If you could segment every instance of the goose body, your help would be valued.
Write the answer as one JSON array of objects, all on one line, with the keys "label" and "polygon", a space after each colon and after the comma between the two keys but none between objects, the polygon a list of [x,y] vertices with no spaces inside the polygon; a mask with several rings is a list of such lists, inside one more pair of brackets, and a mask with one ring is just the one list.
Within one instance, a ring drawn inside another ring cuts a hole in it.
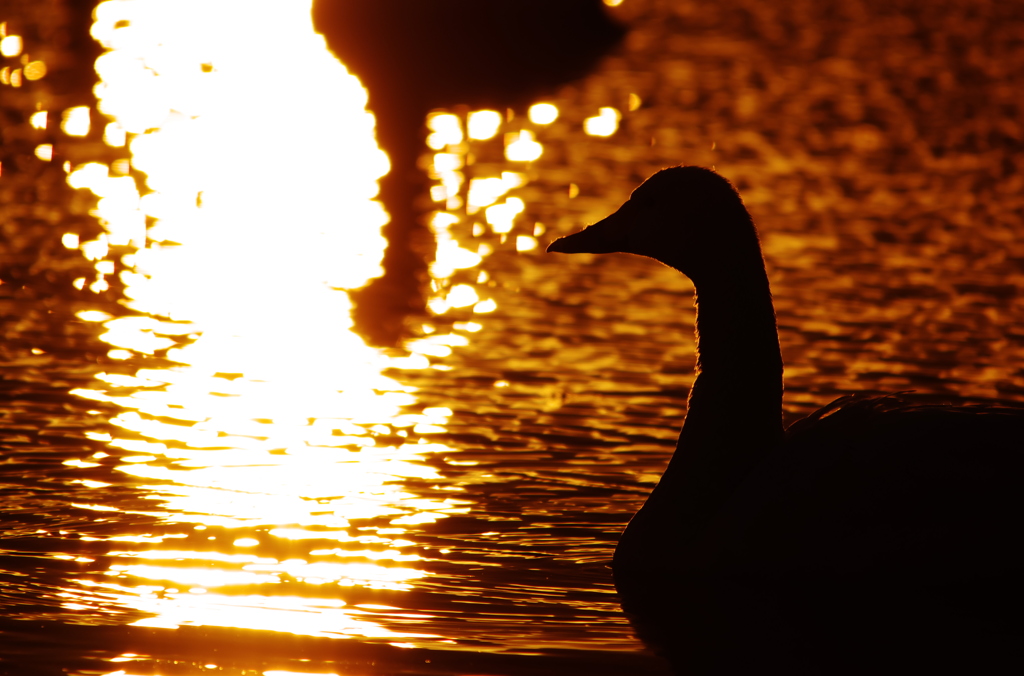
[{"label": "goose body", "polygon": [[681,674],[1013,673],[1021,668],[1024,649],[1021,535],[1024,512],[1024,406],[928,405],[900,396],[869,398],[844,397],[784,430],[782,422],[782,365],[775,316],[756,229],[738,194],[722,176],[700,167],[675,167],[655,173],[614,215],[551,244],[547,250],[566,253],[633,253],[657,259],[689,276],[696,289],[697,370],[677,448],[661,480],[622,534],[611,566],[622,603],[639,636]]}]

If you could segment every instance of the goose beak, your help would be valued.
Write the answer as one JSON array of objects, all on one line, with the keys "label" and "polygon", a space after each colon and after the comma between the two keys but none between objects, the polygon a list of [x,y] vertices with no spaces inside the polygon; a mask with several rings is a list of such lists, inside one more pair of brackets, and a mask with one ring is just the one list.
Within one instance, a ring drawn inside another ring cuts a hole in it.
[{"label": "goose beak", "polygon": [[560,238],[551,243],[547,248],[546,252],[573,253],[611,253],[624,251],[623,245],[625,244],[621,225],[617,222],[622,219],[617,212],[578,232]]}]

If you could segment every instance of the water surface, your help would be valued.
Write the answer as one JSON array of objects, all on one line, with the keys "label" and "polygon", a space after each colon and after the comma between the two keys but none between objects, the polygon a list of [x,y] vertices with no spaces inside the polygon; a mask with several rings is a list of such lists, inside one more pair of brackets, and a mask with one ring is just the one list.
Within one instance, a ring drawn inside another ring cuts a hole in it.
[{"label": "water surface", "polygon": [[[630,256],[545,256],[545,242],[610,212],[650,172],[673,163],[711,165],[737,184],[762,233],[787,368],[786,415],[792,420],[844,393],[901,391],[1024,400],[1024,152],[1024,11],[1013,2],[846,2],[842,4],[628,0],[613,11],[632,27],[625,44],[588,78],[547,98],[559,116],[499,115],[489,137],[486,113],[439,110],[424,158],[435,181],[428,218],[437,241],[428,314],[402,350],[368,348],[350,326],[348,293],[376,272],[384,212],[371,198],[387,163],[374,145],[362,89],[325,51],[296,7],[232,14],[227,2],[211,4],[204,21],[138,0],[101,5],[95,33],[110,50],[100,66],[100,109],[85,136],[73,136],[55,82],[63,48],[45,40],[47,21],[14,4],[5,31],[25,40],[4,50],[1,195],[3,358],[0,672],[8,673],[631,674],[664,672],[636,641],[618,607],[607,566],[618,533],[652,487],[671,452],[692,378],[692,286],[668,268]],[[35,53],[53,66],[44,78],[24,77]]]}]

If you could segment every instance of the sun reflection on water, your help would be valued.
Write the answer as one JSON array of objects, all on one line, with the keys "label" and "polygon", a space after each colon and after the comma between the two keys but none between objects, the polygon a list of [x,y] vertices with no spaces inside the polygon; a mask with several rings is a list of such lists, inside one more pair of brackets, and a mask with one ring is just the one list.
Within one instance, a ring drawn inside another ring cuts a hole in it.
[{"label": "sun reflection on water", "polygon": [[[432,293],[426,305],[432,314],[461,320],[469,318],[451,310],[468,309],[470,314],[484,315],[498,308],[488,289],[493,283],[482,264],[485,259],[503,247],[522,253],[538,250],[540,237],[546,230],[545,225],[526,216],[527,204],[518,192],[530,182],[531,163],[543,155],[544,147],[539,135],[560,116],[557,105],[541,101],[529,107],[524,120],[510,113],[505,117],[493,110],[461,111],[435,111],[428,119],[429,136],[426,143],[434,151],[428,169],[429,176],[435,181],[430,193],[436,207],[428,222],[437,244],[435,258],[430,267]],[[616,129],[610,127],[603,135],[612,135]],[[588,120],[581,125],[589,135]]]},{"label": "sun reflection on water", "polygon": [[[119,533],[108,536],[110,564],[102,574],[80,579],[81,591],[67,593],[67,609],[125,607],[143,613],[136,626],[223,626],[336,637],[417,638],[429,635],[382,627],[371,618],[383,607],[346,598],[352,589],[402,595],[428,575],[427,550],[416,544],[415,533],[426,524],[469,511],[469,502],[426,459],[454,451],[430,437],[445,432],[452,409],[419,404],[416,389],[393,378],[394,370],[451,369],[443,360],[471,340],[497,306],[484,262],[497,251],[534,252],[546,227],[526,215],[531,163],[544,155],[543,135],[561,115],[554,103],[536,103],[523,117],[491,110],[436,111],[426,119],[434,210],[427,219],[436,243],[423,335],[405,343],[405,357],[370,348],[353,332],[348,293],[381,274],[385,212],[374,198],[389,161],[375,144],[365,89],[329,53],[310,25],[309,2],[282,2],[253,9],[228,0],[176,7],[148,0],[110,0],[97,6],[92,34],[107,50],[96,62],[103,141],[130,152],[130,159],[65,166],[69,185],[90,190],[99,198],[93,212],[105,233],[85,242],[72,232],[61,241],[94,262],[95,277],[76,279],[75,286],[102,293],[118,278],[129,315],[81,310],[79,320],[100,324],[115,365],[76,395],[114,407],[108,433],[88,433],[109,450],[65,463],[78,468],[108,467],[147,498],[127,509],[100,499],[74,505],[100,514],[119,509],[180,528],[175,534]],[[97,119],[75,108],[60,117],[65,134],[86,134]],[[101,495],[112,483],[84,480]],[[41,128],[50,123],[43,110],[32,122]],[[435,484],[426,495],[407,486]]]},{"label": "sun reflection on water", "polygon": [[[126,370],[101,374],[95,387],[76,390],[76,395],[120,407],[109,434],[92,435],[109,446],[119,473],[151,499],[136,511],[165,522],[192,525],[194,535],[183,541],[144,534],[112,538],[112,562],[104,576],[80,581],[97,596],[148,615],[138,625],[172,627],[189,624],[264,629],[319,636],[415,637],[421,634],[386,630],[340,598],[349,587],[402,592],[425,574],[406,532],[467,509],[458,498],[426,498],[403,489],[402,482],[440,477],[422,458],[448,449],[424,436],[442,430],[452,411],[436,407],[419,410],[414,390],[381,373],[385,368],[421,368],[430,364],[423,352],[399,359],[369,348],[350,330],[348,290],[379,274],[386,214],[373,198],[388,160],[372,142],[372,117],[365,111],[366,93],[311,31],[308,2],[240,9],[237,2],[203,2],[186,11],[155,2],[116,0],[98,5],[93,35],[109,50],[97,61],[99,110],[112,119],[103,132],[108,145],[129,145],[132,168],[146,179],[141,192],[125,168],[90,162],[71,169],[67,181],[100,197],[94,213],[107,232],[93,241],[64,240],[95,262],[96,278],[78,283],[102,292],[116,273],[124,284],[128,317],[82,311],[80,320],[102,323],[112,358],[126,360]],[[83,117],[65,116],[65,132],[83,131]],[[104,513],[112,507],[99,500],[78,506]],[[95,466],[111,456],[103,454],[70,464]],[[88,594],[67,600],[68,607],[88,607]]]}]

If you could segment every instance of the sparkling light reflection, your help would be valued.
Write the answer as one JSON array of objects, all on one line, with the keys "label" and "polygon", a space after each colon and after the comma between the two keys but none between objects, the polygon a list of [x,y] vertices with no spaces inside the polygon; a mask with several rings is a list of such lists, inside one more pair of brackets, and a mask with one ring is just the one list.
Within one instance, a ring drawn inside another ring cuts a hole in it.
[{"label": "sparkling light reflection", "polygon": [[502,122],[502,115],[496,111],[490,110],[482,110],[470,113],[467,120],[468,134],[471,139],[478,140],[486,140],[494,137],[497,133]]},{"label": "sparkling light reflection", "polygon": [[0,39],[0,55],[10,58],[20,55],[23,47],[23,41],[20,35],[8,35]]},{"label": "sparkling light reflection", "polygon": [[559,117],[559,110],[554,104],[548,103],[539,103],[531,106],[528,111],[528,117],[533,124],[545,125],[553,123]]},{"label": "sparkling light reflection", "polygon": [[[472,314],[487,314],[498,307],[488,290],[492,282],[486,272],[479,269],[486,258],[503,246],[522,254],[539,249],[538,237],[546,231],[543,224],[525,219],[526,203],[516,192],[528,183],[527,169],[520,167],[541,157],[544,149],[537,134],[559,118],[560,112],[553,103],[538,103],[528,107],[527,123],[503,118],[497,111],[483,110],[459,114],[437,111],[428,118],[428,146],[436,152],[429,167],[430,177],[436,180],[430,194],[439,207],[428,221],[437,241],[436,257],[430,268],[433,292],[426,305],[433,315],[464,318],[452,310],[469,309]],[[494,154],[497,148],[518,170],[495,169],[501,165],[478,163],[477,158]]]},{"label": "sparkling light reflection", "polygon": [[[374,199],[388,160],[375,145],[363,87],[329,53],[310,25],[309,2],[281,2],[256,12],[229,0],[175,7],[153,0],[112,0],[98,5],[93,34],[108,50],[95,64],[102,81],[96,88],[105,144],[130,149],[131,159],[69,167],[68,184],[99,196],[94,213],[106,232],[88,242],[69,232],[61,241],[95,263],[95,277],[76,279],[75,286],[101,293],[115,275],[123,285],[128,317],[83,310],[79,319],[102,324],[111,359],[128,362],[75,393],[119,408],[105,441],[110,452],[67,461],[82,469],[112,463],[121,476],[152,498],[137,513],[185,528],[187,535],[119,534],[105,575],[79,581],[88,591],[69,596],[68,608],[113,602],[148,614],[136,624],[157,627],[206,625],[282,631],[319,636],[359,636],[395,639],[425,636],[382,627],[343,600],[347,589],[357,587],[401,594],[428,574],[412,534],[425,525],[468,510],[468,502],[423,459],[454,450],[429,438],[445,431],[451,409],[419,405],[415,389],[383,374],[386,369],[450,369],[442,361],[483,327],[473,319],[498,309],[483,262],[496,251],[534,252],[545,226],[530,219],[520,189],[527,185],[529,164],[544,154],[540,136],[561,114],[550,102],[534,105],[523,120],[494,111],[437,111],[427,118],[434,211],[429,220],[437,245],[427,306],[439,323],[423,325],[423,337],[408,341],[404,358],[368,348],[352,330],[347,291],[379,275],[386,213]],[[63,131],[84,134],[98,121],[87,109],[62,115]],[[404,487],[412,480],[437,484],[426,497]],[[75,506],[103,513],[116,508],[99,499]],[[286,89],[302,96],[267,94]]]},{"label": "sparkling light reflection", "polygon": [[[138,513],[192,528],[187,542],[142,533],[117,538],[134,546],[113,552],[105,578],[79,581],[97,595],[148,614],[139,625],[173,627],[189,624],[263,629],[319,636],[417,637],[385,629],[345,604],[344,589],[352,586],[401,592],[426,574],[415,565],[421,558],[403,533],[467,509],[458,498],[426,498],[403,489],[403,480],[437,480],[437,471],[421,462],[426,455],[451,450],[424,436],[442,430],[452,412],[445,408],[418,409],[414,391],[381,373],[386,368],[423,368],[436,344],[401,360],[367,347],[350,329],[348,290],[379,274],[386,214],[373,198],[388,161],[374,144],[364,89],[329,53],[310,25],[309,3],[280,2],[256,12],[233,1],[190,3],[188,8],[141,0],[100,3],[92,33],[109,50],[97,61],[99,109],[110,118],[103,137],[110,146],[129,145],[132,165],[88,163],[71,168],[67,181],[100,197],[95,212],[106,233],[85,243],[70,234],[61,241],[95,262],[96,277],[80,283],[101,292],[115,273],[124,284],[128,317],[82,311],[80,320],[103,323],[112,358],[143,364],[141,369],[100,374],[96,386],[74,391],[84,398],[117,405],[107,455],[68,461],[81,468],[115,460],[118,473],[154,499]],[[65,133],[88,133],[89,111],[71,110],[62,119]],[[77,507],[103,512],[112,509],[100,499]],[[280,87],[302,92],[302,96],[266,96]],[[143,190],[128,173],[132,167],[146,177]],[[76,594],[67,607],[89,605]]]},{"label": "sparkling light reflection", "polygon": [[616,109],[612,107],[601,107],[599,111],[598,115],[588,118],[584,122],[584,131],[588,134],[594,136],[608,137],[612,135],[617,131],[619,122],[621,118],[621,113]]}]

